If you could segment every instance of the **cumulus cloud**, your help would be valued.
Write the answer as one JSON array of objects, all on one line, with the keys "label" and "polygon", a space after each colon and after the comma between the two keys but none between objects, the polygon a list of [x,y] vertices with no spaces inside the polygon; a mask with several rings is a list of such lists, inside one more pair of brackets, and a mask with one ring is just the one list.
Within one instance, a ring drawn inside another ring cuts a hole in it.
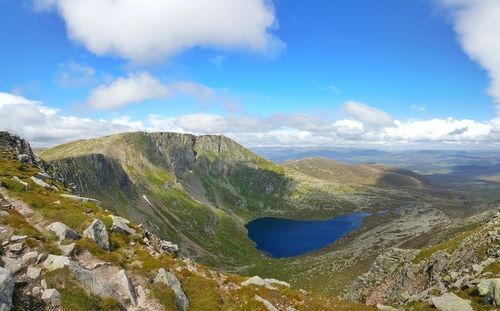
[{"label": "cumulus cloud", "polygon": [[19,135],[27,139],[36,146],[48,146],[78,139],[96,137],[108,134],[137,130],[125,122],[119,122],[100,120],[94,120],[72,116],[62,116],[57,109],[51,108],[44,105],[40,102],[27,99],[21,96],[0,92],[0,130],[8,131]]},{"label": "cumulus cloud", "polygon": [[58,110],[45,105],[41,102],[28,99],[21,96],[0,92],[0,130],[6,130],[25,137],[36,146],[48,146],[78,139],[97,137],[109,134],[132,131],[168,131],[198,134],[224,134],[247,146],[284,145],[354,145],[358,146],[381,145],[405,145],[434,144],[440,148],[444,144],[453,144],[463,146],[469,145],[490,147],[497,146],[500,139],[500,117],[487,122],[478,122],[473,120],[448,118],[444,119],[414,120],[393,120],[391,124],[374,127],[373,120],[362,121],[353,119],[345,119],[333,121],[318,116],[305,114],[276,114],[268,116],[258,116],[246,114],[232,114],[226,115],[202,113],[173,116],[150,115],[146,120],[139,120],[126,116],[115,117],[111,120],[98,120],[64,115]]},{"label": "cumulus cloud", "polygon": [[191,114],[173,117],[150,116],[148,121],[151,126],[150,130],[165,131],[172,131],[199,134],[224,134],[246,145],[337,145],[341,144],[376,145],[414,144],[433,143],[439,146],[444,143],[454,144],[473,145],[481,144],[485,145],[496,144],[500,136],[500,121],[496,119],[489,122],[478,122],[473,120],[448,118],[444,119],[414,120],[391,120],[391,123],[384,126],[373,127],[373,120],[368,120],[369,124],[353,119],[345,119],[332,122],[321,120],[321,125],[316,124],[320,117],[297,114],[284,115],[280,114],[263,117],[247,115],[238,115],[226,116],[214,114]]},{"label": "cumulus cloud", "polygon": [[344,112],[348,115],[353,119],[359,121],[368,126],[375,127],[380,127],[390,125],[393,123],[393,119],[389,115],[382,111],[376,108],[367,105],[363,103],[353,101],[349,101],[344,104]]},{"label": "cumulus cloud", "polygon": [[229,49],[241,48],[264,53],[278,53],[284,47],[284,43],[271,33],[277,24],[273,6],[269,0],[145,0],[140,1],[132,0],[34,0],[35,6],[39,10],[55,9],[66,23],[68,35],[72,40],[82,44],[89,50],[98,55],[114,55],[138,63],[152,62],[167,58],[184,50],[195,46]]},{"label": "cumulus cloud", "polygon": [[491,83],[488,92],[495,100],[498,115],[500,112],[500,13],[500,1],[496,0],[437,0],[450,14],[454,29],[464,50],[472,59],[480,64],[483,68],[487,70],[491,79]]},{"label": "cumulus cloud", "polygon": [[196,83],[180,81],[169,84],[165,84],[160,81],[146,72],[129,74],[127,77],[121,77],[114,80],[107,84],[99,86],[91,92],[87,101],[88,106],[94,109],[106,110],[107,109],[116,109],[130,104],[143,102],[148,100],[161,99],[167,99],[173,96],[182,95],[193,97],[199,100],[207,100],[216,94],[210,87]]}]

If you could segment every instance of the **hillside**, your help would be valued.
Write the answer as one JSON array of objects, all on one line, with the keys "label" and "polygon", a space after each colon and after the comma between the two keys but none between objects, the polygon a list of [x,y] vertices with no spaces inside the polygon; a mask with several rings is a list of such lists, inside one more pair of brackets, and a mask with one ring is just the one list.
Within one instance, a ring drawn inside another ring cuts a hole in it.
[{"label": "hillside", "polygon": [[410,171],[379,164],[362,164],[352,165],[321,157],[311,157],[299,160],[286,162],[283,165],[294,169],[306,175],[324,180],[338,183],[364,185],[368,186],[396,188],[409,187],[421,188],[430,186],[424,177]]},{"label": "hillside", "polygon": [[49,167],[34,156],[26,142],[7,133],[0,133],[0,239],[1,243],[0,294],[0,310],[89,310],[204,310],[369,310],[358,304],[326,298],[318,298],[302,290],[294,290],[285,282],[273,279],[263,279],[257,276],[248,278],[211,269],[178,254],[178,246],[144,229],[143,224],[131,222],[104,209],[100,201],[74,195],[56,178],[44,171]]},{"label": "hillside", "polygon": [[[99,199],[103,207],[121,216],[142,224],[162,238],[179,244],[182,256],[187,256],[214,268],[246,275],[256,274],[282,279],[297,287],[331,295],[343,291],[354,278],[368,270],[371,263],[386,247],[400,245],[413,238],[417,238],[419,247],[435,241],[451,226],[463,224],[463,218],[480,212],[485,208],[463,194],[444,190],[413,187],[398,188],[376,187],[360,184],[337,182],[307,175],[292,168],[275,164],[256,155],[237,143],[223,136],[197,136],[173,133],[145,133],[140,132],[115,135],[90,140],[78,141],[46,150],[40,154],[50,165],[52,174],[73,189],[74,193]],[[254,244],[247,236],[245,224],[255,218],[269,216],[299,219],[322,219],[364,210],[373,214],[365,220],[361,229],[335,244],[313,253],[286,259],[269,258],[257,251]],[[433,231],[431,238],[426,235]]]}]

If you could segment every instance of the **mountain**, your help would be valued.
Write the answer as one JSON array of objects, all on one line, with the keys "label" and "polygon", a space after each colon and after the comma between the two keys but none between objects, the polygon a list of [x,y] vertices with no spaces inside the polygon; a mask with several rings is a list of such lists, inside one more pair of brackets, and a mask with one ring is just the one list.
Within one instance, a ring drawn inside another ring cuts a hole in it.
[{"label": "mountain", "polygon": [[[143,311],[180,310],[204,311],[219,310],[372,310],[362,305],[332,298],[321,298],[301,290],[292,289],[288,283],[278,280],[254,276],[250,278],[215,270],[179,255],[179,246],[163,239],[145,229],[144,225],[119,216],[105,209],[106,204],[93,198],[82,197],[72,193],[58,177],[51,175],[50,165],[37,158],[26,141],[4,132],[0,132],[0,264],[0,310],[58,310],[70,311],[121,310]],[[102,177],[117,168],[98,157],[91,158],[104,170],[97,176]],[[113,187],[123,185],[117,180]]]},{"label": "mountain", "polygon": [[[458,228],[465,223],[464,218],[483,212],[488,206],[467,193],[430,186],[418,174],[380,166],[345,168],[353,176],[349,184],[340,178],[341,174],[312,174],[288,165],[278,165],[257,155],[235,142],[223,136],[196,136],[187,134],[138,132],[121,134],[73,142],[45,150],[39,154],[48,163],[50,174],[70,187],[75,194],[100,199],[103,208],[140,224],[161,238],[179,244],[181,254],[216,269],[250,276],[255,274],[281,279],[297,287],[328,295],[341,295],[355,278],[368,270],[376,257],[388,247],[408,245],[408,240],[414,240],[408,247],[419,247],[438,242],[445,237],[450,228]],[[361,211],[370,212],[360,229],[349,234],[334,244],[317,251],[296,257],[280,259],[267,257],[256,249],[254,243],[248,238],[245,223],[260,217],[276,217],[296,219],[323,219]]]},{"label": "mountain", "polygon": [[347,164],[321,157],[312,157],[299,160],[286,162],[283,164],[287,167],[292,168],[306,175],[328,181],[339,183],[393,188],[408,187],[422,188],[431,186],[424,177],[411,171],[392,167],[381,164],[361,164],[353,165]]}]

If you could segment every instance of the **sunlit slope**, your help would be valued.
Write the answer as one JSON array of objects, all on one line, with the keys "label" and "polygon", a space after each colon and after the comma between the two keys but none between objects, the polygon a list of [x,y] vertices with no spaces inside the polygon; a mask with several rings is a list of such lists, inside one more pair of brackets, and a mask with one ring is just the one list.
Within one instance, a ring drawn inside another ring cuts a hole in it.
[{"label": "sunlit slope", "polygon": [[429,186],[428,182],[422,176],[411,171],[392,167],[380,164],[364,164],[352,165],[321,157],[311,157],[299,160],[286,162],[284,165],[309,176],[333,182],[340,183],[393,188],[400,187],[415,187],[420,188]]}]

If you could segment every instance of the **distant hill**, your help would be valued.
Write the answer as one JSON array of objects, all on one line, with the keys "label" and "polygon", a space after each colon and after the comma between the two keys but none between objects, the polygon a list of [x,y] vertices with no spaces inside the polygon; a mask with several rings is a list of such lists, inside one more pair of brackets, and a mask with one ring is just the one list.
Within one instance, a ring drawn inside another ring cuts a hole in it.
[{"label": "distant hill", "polygon": [[362,164],[352,165],[343,163],[333,160],[320,157],[313,157],[300,160],[284,162],[285,167],[292,168],[300,172],[309,176],[332,182],[363,185],[370,186],[398,188],[396,187],[415,187],[420,188],[429,186],[428,181],[422,176],[411,171],[392,167],[381,164]]}]

